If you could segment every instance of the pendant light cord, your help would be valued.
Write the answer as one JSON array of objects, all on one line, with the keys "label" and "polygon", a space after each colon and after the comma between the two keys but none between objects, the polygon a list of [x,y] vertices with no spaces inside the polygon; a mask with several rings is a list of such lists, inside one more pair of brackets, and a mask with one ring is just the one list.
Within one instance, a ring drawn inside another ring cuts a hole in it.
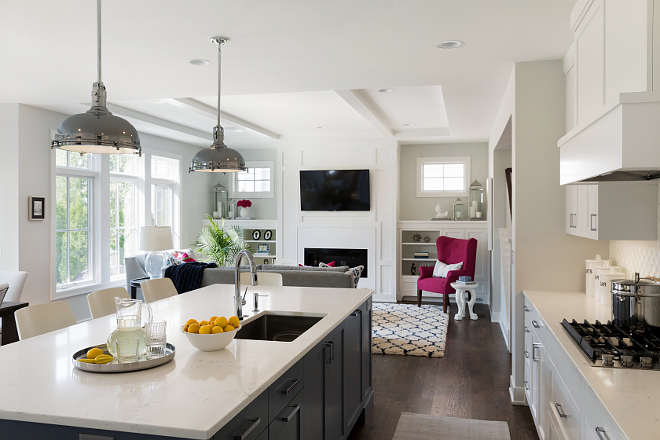
[{"label": "pendant light cord", "polygon": [[217,119],[217,123],[218,127],[220,127],[221,111],[220,113],[221,105],[220,107],[221,101],[221,49],[223,44],[221,40],[218,44],[218,104]]},{"label": "pendant light cord", "polygon": [[102,82],[101,73],[101,0],[97,0],[97,59],[98,79],[99,84]]}]

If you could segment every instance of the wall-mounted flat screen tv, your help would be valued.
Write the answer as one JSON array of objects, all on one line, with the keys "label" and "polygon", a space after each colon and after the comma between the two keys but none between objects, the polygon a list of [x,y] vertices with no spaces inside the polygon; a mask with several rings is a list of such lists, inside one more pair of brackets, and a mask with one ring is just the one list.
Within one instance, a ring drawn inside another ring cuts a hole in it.
[{"label": "wall-mounted flat screen tv", "polygon": [[300,170],[300,185],[301,211],[370,211],[370,196],[369,169],[363,170]]}]

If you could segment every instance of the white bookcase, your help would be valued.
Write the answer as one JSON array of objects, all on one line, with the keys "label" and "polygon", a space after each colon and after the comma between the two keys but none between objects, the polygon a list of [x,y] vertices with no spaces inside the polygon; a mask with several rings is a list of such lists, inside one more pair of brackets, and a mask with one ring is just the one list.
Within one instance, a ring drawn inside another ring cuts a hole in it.
[{"label": "white bookcase", "polygon": [[[490,293],[489,267],[490,263],[487,245],[487,222],[483,221],[399,221],[398,226],[398,233],[397,282],[398,286],[397,301],[406,296],[417,296],[416,282],[419,276],[419,265],[434,266],[437,259],[436,241],[439,236],[446,236],[461,239],[477,238],[477,248],[475,272],[475,281],[480,284],[477,290],[477,301],[488,304]],[[428,258],[414,258],[414,252],[428,252]],[[423,297],[441,298],[442,295],[424,291]],[[414,234],[418,234],[422,237],[420,242],[416,242],[412,239]],[[411,269],[414,263],[416,270],[413,276]]]},{"label": "white bookcase", "polygon": [[[224,224],[225,228],[237,225],[243,229],[243,235],[244,243],[248,244],[257,264],[275,264],[278,257],[278,245],[279,235],[277,229],[277,220],[225,220]],[[264,246],[268,248],[268,252],[259,252],[259,248]],[[259,230],[259,238],[254,240],[253,233]],[[203,226],[209,226],[210,224],[208,220],[203,220]],[[270,231],[271,237],[267,240],[265,237],[267,231]],[[220,226],[223,220],[214,220]]]}]

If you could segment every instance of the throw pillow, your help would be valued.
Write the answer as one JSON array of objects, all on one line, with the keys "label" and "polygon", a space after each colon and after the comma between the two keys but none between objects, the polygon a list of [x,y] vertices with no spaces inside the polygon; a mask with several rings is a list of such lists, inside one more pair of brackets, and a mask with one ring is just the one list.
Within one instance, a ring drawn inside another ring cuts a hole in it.
[{"label": "throw pillow", "polygon": [[449,271],[455,270],[459,270],[463,267],[463,262],[452,264],[447,264],[439,260],[435,264],[432,277],[446,278]]},{"label": "throw pillow", "polygon": [[332,261],[332,262],[325,264],[327,263],[321,262],[319,263],[319,267],[335,267],[335,261]]},{"label": "throw pillow", "polygon": [[194,259],[185,252],[179,251],[174,251],[174,257],[183,262],[187,263],[192,262],[196,262],[196,260]]},{"label": "throw pillow", "polygon": [[361,274],[364,268],[365,267],[361,265],[353,268],[351,268],[347,271],[344,273],[352,275],[351,276],[352,284],[354,288],[357,288]]}]

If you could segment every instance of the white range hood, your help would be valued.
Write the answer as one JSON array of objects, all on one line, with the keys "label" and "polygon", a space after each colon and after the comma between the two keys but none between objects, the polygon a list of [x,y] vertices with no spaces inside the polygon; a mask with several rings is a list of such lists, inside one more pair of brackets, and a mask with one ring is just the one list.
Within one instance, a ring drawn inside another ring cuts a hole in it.
[{"label": "white range hood", "polygon": [[660,177],[660,92],[635,92],[618,94],[618,98],[609,102],[605,112],[598,118],[587,123],[578,125],[558,141],[560,152],[560,185],[581,182],[637,180],[648,180]]}]

